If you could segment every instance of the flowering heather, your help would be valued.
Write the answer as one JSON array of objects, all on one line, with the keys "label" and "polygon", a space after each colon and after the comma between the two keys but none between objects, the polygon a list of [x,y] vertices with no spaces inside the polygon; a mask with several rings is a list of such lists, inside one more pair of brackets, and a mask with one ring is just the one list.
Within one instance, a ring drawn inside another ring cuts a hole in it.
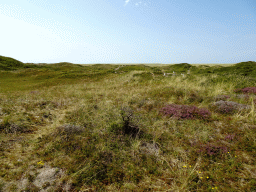
[{"label": "flowering heather", "polygon": [[252,93],[256,94],[256,87],[248,87],[241,90],[245,93]]},{"label": "flowering heather", "polygon": [[241,89],[242,88],[238,89],[236,89],[233,91],[237,93],[242,92],[248,94],[248,93],[252,93],[256,94],[256,87],[248,87]]},{"label": "flowering heather", "polygon": [[237,103],[232,101],[223,101],[222,100],[215,102],[216,103],[210,105],[209,108],[213,110],[218,113],[227,114],[233,114],[238,111],[241,110],[250,108],[250,106],[242,104]]},{"label": "flowering heather", "polygon": [[180,119],[203,119],[205,120],[210,118],[211,114],[208,110],[204,108],[200,109],[195,106],[183,105],[171,104],[164,107],[160,110],[160,113],[162,113],[166,116],[174,117]]}]

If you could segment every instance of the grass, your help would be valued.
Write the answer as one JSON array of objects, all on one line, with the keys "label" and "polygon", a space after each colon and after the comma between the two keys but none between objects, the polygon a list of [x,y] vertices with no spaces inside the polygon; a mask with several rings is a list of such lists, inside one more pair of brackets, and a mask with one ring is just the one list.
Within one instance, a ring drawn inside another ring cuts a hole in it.
[{"label": "grass", "polygon": [[[0,74],[0,191],[38,191],[42,189],[54,191],[256,191],[255,163],[256,135],[255,107],[256,99],[253,82],[255,82],[253,63],[249,62],[249,68],[253,72],[245,75],[247,63],[237,64],[242,71],[232,75],[232,70],[237,68],[236,63],[229,68],[211,66],[205,67],[186,64],[165,66],[127,65],[115,70],[118,66],[114,65],[93,65],[87,66],[64,63],[37,66],[32,64],[28,68],[19,67],[27,64],[12,65],[9,68],[6,62]],[[171,73],[174,71],[179,75],[163,77],[163,72]],[[237,110],[237,106],[247,106],[249,107]],[[190,67],[190,75],[186,74]],[[185,72],[185,77],[179,74]]]}]

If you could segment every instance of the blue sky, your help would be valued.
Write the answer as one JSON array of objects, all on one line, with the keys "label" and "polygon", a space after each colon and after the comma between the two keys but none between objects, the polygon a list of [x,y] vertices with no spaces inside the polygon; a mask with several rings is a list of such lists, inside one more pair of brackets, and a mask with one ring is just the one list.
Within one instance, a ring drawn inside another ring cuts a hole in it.
[{"label": "blue sky", "polygon": [[0,19],[1,23],[0,36],[0,55],[14,58],[25,63],[48,63],[69,62],[79,64],[112,63],[185,63],[197,64],[204,63],[236,63],[244,61],[256,61],[256,0],[250,0],[124,0],[7,0],[1,0],[0,9]]}]

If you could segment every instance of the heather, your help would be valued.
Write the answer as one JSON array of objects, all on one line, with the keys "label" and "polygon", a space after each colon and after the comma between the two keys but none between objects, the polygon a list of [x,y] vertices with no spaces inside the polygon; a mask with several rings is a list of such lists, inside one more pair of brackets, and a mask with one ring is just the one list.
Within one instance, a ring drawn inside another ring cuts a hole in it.
[{"label": "heather", "polygon": [[248,94],[253,93],[251,94],[256,94],[256,87],[247,87],[245,88],[235,89],[234,92],[239,93],[243,93]]},{"label": "heather", "polygon": [[174,117],[178,119],[194,119],[196,118],[205,120],[210,118],[211,114],[207,109],[200,109],[195,106],[182,105],[170,104],[170,105],[163,107],[160,112],[162,112],[165,116]]},{"label": "heather", "polygon": [[[255,87],[256,78],[250,70],[254,70],[254,62],[245,62],[228,66],[214,65],[196,65],[185,63],[170,65],[117,65],[111,64],[79,65],[64,62],[55,64],[25,64],[12,59],[1,57],[0,66],[0,191],[188,191],[255,191],[255,155],[256,147],[255,138],[256,134],[255,105],[256,98]],[[163,73],[170,73],[166,77]]]}]

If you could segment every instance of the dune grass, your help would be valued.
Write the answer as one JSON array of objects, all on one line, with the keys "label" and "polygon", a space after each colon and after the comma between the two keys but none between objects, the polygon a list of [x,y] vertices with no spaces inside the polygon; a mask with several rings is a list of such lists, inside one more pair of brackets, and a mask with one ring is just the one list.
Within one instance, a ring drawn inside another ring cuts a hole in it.
[{"label": "dune grass", "polygon": [[[43,189],[51,191],[256,191],[255,137],[256,133],[255,109],[256,99],[255,93],[244,93],[242,89],[253,86],[256,79],[248,74],[235,74],[226,70],[215,72],[215,67],[206,68],[188,65],[155,67],[143,65],[124,66],[106,65],[76,66],[66,63],[35,68],[24,68],[0,71],[0,182],[0,191],[39,191]],[[171,73],[177,71],[177,76],[164,76],[160,72]],[[186,74],[189,67],[191,74]],[[185,78],[179,74],[185,73]],[[240,92],[233,91],[240,88]]]}]

